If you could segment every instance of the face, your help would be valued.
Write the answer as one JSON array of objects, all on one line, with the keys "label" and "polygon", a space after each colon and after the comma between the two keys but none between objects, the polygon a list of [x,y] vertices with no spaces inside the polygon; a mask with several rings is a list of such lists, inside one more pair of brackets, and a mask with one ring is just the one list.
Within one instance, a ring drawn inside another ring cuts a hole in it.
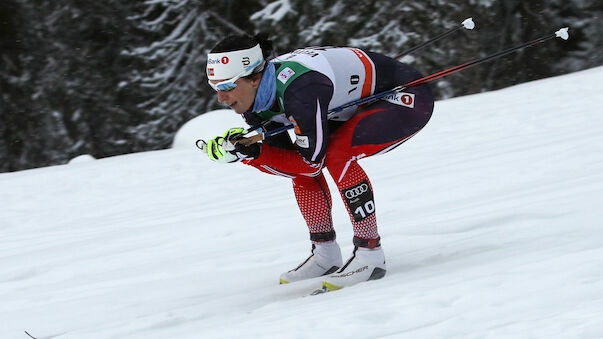
[{"label": "face", "polygon": [[[244,113],[252,107],[259,84],[261,80],[261,77],[253,77],[249,78],[241,78],[235,81],[236,87],[230,91],[225,91],[217,90],[219,102],[227,105],[237,113],[240,114]],[[212,83],[216,84],[224,80],[212,80]]]}]

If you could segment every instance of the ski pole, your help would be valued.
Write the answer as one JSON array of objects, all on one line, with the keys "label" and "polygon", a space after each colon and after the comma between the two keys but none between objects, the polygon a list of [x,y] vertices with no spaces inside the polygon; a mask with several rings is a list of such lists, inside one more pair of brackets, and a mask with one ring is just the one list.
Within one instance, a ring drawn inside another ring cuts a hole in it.
[{"label": "ski pole", "polygon": [[556,37],[566,40],[569,38],[568,29],[567,27],[559,30],[554,33],[550,34],[544,36],[530,41],[484,57],[456,66],[452,67],[448,69],[413,81],[398,87],[405,87],[400,89],[394,88],[397,91],[401,90],[405,88],[423,84],[444,76],[463,70],[481,63],[489,61],[500,57],[506,55],[523,48],[529,47]]},{"label": "ski pole", "polygon": [[[410,87],[421,85],[453,73],[469,68],[478,64],[498,58],[511,53],[520,49],[529,47],[556,37],[566,40],[569,39],[568,26],[555,32],[513,47],[475,60],[464,63],[436,73],[420,78],[386,91],[382,92],[363,98],[359,99],[335,108],[328,111],[328,117],[335,113],[352,106],[372,103],[392,94],[398,93]],[[279,134],[293,128],[293,125],[287,125],[268,131],[263,130],[266,123],[250,127],[249,132],[258,131],[258,134],[247,138],[242,138],[237,141],[244,145],[252,144],[261,141],[267,137]]]},{"label": "ski pole", "polygon": [[[396,87],[390,90],[382,92],[363,98],[348,103],[328,111],[328,116],[340,111],[348,107],[356,105],[360,105],[374,102],[392,94],[398,93],[408,88],[420,85],[459,71],[469,68],[478,64],[492,60],[503,56],[523,48],[529,47],[556,37],[566,40],[569,38],[567,26],[555,32],[508,49],[444,70],[407,83]],[[263,140],[264,138],[279,134],[293,128],[293,125],[288,125],[264,132],[242,140],[238,141],[245,145],[254,143]]]},{"label": "ski pole", "polygon": [[435,37],[424,42],[401,53],[395,56],[394,59],[398,59],[417,50],[422,48],[443,38],[462,28],[466,29],[471,30],[475,27],[475,23],[473,22],[472,18],[467,18],[461,23],[447,31],[440,34]]},{"label": "ski pole", "polygon": [[[435,37],[424,42],[417,46],[411,48],[397,55],[392,59],[398,59],[404,56],[422,48],[443,38],[462,28],[472,30],[476,25],[471,17],[466,19],[461,23],[445,32],[442,33]],[[260,124],[252,126],[248,130],[251,132],[256,131],[261,132],[267,132],[264,130],[265,126],[271,121],[267,121]],[[328,113],[339,112],[346,108],[351,106],[356,105],[356,101],[355,101],[333,109]],[[383,96],[395,93],[390,91],[385,91]]]}]

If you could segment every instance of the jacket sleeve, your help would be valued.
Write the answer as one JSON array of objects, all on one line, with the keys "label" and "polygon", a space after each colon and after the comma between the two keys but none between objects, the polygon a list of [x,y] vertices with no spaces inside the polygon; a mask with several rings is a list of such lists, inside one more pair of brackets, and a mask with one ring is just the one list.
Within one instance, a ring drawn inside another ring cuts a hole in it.
[{"label": "jacket sleeve", "polygon": [[312,71],[302,75],[293,81],[284,94],[284,107],[288,118],[295,127],[295,150],[276,148],[268,144],[263,144],[260,156],[256,159],[248,162],[248,164],[270,173],[286,176],[294,176],[298,175],[315,176],[321,173],[328,144],[329,134],[327,119],[328,106],[333,94],[333,85],[329,78],[320,73]]},{"label": "jacket sleeve", "polygon": [[[290,149],[294,148],[291,141],[290,136],[286,133],[282,133],[266,138],[263,142],[264,145],[269,145],[280,148]],[[242,114],[245,121],[248,125],[253,126],[261,124],[266,121],[263,120],[253,112],[248,111]],[[267,130],[272,130],[283,126],[283,124],[276,122],[268,122],[265,126]]]}]

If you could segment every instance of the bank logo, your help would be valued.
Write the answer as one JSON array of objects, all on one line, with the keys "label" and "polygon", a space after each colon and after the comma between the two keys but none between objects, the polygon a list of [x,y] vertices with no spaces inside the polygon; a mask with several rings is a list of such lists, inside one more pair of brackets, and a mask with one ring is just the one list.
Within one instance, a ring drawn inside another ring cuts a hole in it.
[{"label": "bank logo", "polygon": [[391,103],[402,106],[412,108],[416,107],[415,106],[415,94],[411,93],[399,92],[401,93],[395,93],[384,97],[385,100]]}]

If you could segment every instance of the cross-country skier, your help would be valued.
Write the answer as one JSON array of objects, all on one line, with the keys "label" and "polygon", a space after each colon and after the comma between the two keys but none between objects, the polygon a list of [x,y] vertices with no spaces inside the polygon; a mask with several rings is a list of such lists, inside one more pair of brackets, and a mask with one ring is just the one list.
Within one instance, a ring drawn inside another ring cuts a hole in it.
[{"label": "cross-country skier", "polygon": [[[327,119],[329,109],[394,87],[422,77],[414,68],[385,56],[355,48],[312,47],[297,50],[267,61],[272,52],[272,42],[261,36],[236,35],[225,38],[210,51],[207,58],[207,74],[210,86],[217,91],[219,102],[228,105],[250,125],[268,122],[267,130],[292,123],[295,129],[295,142],[285,133],[266,138],[263,142],[246,146],[235,142],[248,132],[243,128],[232,128],[222,135],[208,141],[205,148],[210,159],[222,163],[243,162],[267,173],[292,179],[294,193],[309,230],[312,246],[311,255],[298,266],[280,276],[280,283],[288,283],[323,276],[322,289],[334,290],[360,282],[382,278],[386,272],[385,258],[380,241],[375,212],[376,208],[372,186],[366,174],[358,163],[359,159],[388,152],[400,145],[421,130],[431,117],[434,103],[430,88],[424,84],[366,106],[352,107]],[[349,214],[354,232],[353,242],[354,250],[347,262],[343,263],[331,216],[332,200],[323,171],[326,168],[334,180]]]}]

